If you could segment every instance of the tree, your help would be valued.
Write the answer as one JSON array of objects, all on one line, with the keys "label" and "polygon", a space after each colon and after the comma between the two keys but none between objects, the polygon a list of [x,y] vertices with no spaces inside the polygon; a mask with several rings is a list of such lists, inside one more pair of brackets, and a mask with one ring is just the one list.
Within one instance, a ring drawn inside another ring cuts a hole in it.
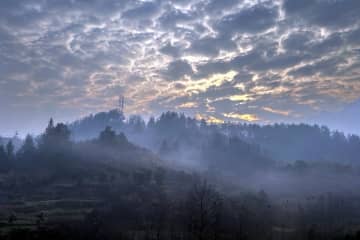
[{"label": "tree", "polygon": [[5,149],[3,145],[0,145],[0,170],[6,170],[7,168],[8,162],[7,155]]},{"label": "tree", "polygon": [[193,238],[198,240],[213,239],[217,239],[220,229],[219,231],[220,220],[222,208],[222,200],[219,193],[214,190],[206,181],[199,184],[196,184],[190,192],[186,204],[186,208],[188,212],[187,216],[188,228],[189,232]]},{"label": "tree", "polygon": [[6,148],[6,152],[8,160],[9,159],[13,159],[14,157],[14,146],[12,140],[11,140],[7,143]]},{"label": "tree", "polygon": [[109,145],[109,144],[111,145],[116,143],[116,134],[114,130],[109,126],[108,126],[100,133],[99,138],[100,143]]},{"label": "tree", "polygon": [[161,144],[159,151],[159,154],[162,155],[169,154],[171,151],[171,149],[167,140],[165,139],[164,139]]},{"label": "tree", "polygon": [[141,116],[136,115],[132,115],[131,117],[130,115],[129,121],[128,123],[132,131],[136,132],[137,133],[142,133],[145,129],[146,125],[144,121],[141,117]]},{"label": "tree", "polygon": [[121,147],[128,146],[129,143],[127,138],[124,133],[121,133],[117,135],[116,133],[111,127],[107,126],[100,134],[98,140],[99,143],[108,146],[114,146]]},{"label": "tree", "polygon": [[5,161],[7,157],[6,154],[5,150],[3,145],[0,145],[0,164],[4,161]]},{"label": "tree", "polygon": [[[60,164],[65,160],[70,158],[69,157],[72,153],[72,144],[70,140],[70,136],[71,132],[66,125],[62,123],[58,123],[55,127],[52,119],[50,119],[48,126],[43,134],[39,140],[38,145],[39,161],[44,163],[51,159],[54,164],[56,162]],[[29,141],[29,145],[31,145],[30,140]]]},{"label": "tree", "polygon": [[40,213],[36,215],[36,224],[38,228],[42,226],[42,225],[45,221],[45,217],[43,212],[40,212]]},{"label": "tree", "polygon": [[147,128],[150,129],[154,129],[155,127],[155,118],[154,117],[150,117],[150,118],[147,124]]},{"label": "tree", "polygon": [[207,125],[207,123],[205,119],[201,119],[200,122],[200,127],[202,130],[206,129]]},{"label": "tree", "polygon": [[53,118],[50,118],[48,125],[46,129],[45,134],[49,134],[53,131],[54,127],[54,123]]},{"label": "tree", "polygon": [[15,213],[11,213],[9,217],[8,218],[8,223],[12,225],[13,224],[17,221],[17,217]]},{"label": "tree", "polygon": [[70,144],[70,137],[71,133],[67,126],[63,123],[59,123],[54,127],[53,119],[51,118],[47,127],[44,134],[43,134],[39,145],[46,150],[53,150],[56,148],[61,148],[68,147]]},{"label": "tree", "polygon": [[165,178],[165,174],[166,174],[165,170],[162,168],[158,168],[154,173],[154,179],[155,183],[159,186],[163,186]]},{"label": "tree", "polygon": [[33,139],[31,135],[27,135],[26,137],[23,145],[18,152],[19,159],[20,158],[31,158],[35,154],[36,150],[35,144]]}]

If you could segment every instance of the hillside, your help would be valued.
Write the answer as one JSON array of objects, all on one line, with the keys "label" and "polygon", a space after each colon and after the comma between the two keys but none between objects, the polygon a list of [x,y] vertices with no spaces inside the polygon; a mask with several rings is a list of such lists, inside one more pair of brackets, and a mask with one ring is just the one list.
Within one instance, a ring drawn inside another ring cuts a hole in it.
[{"label": "hillside", "polygon": [[[209,144],[209,139],[216,134],[224,136],[223,140],[228,141],[232,138],[238,138],[256,148],[264,154],[276,161],[288,162],[291,163],[299,160],[315,162],[319,161],[326,162],[335,162],[343,164],[354,164],[358,165],[360,162],[360,138],[356,135],[347,135],[338,131],[333,131],[325,126],[302,124],[281,124],[267,125],[245,124],[228,123],[216,125],[210,124],[187,117],[181,114],[170,112],[164,113],[157,118],[151,118],[147,123],[139,116],[130,116],[126,121],[123,115],[115,110],[108,112],[104,112],[92,115],[69,125],[69,128],[72,130],[74,139],[84,139],[95,136],[106,126],[110,126],[118,132],[123,132],[128,136],[131,141],[160,153],[164,158],[174,157],[181,161],[188,159],[198,158],[202,153],[198,150]],[[183,156],[184,153],[189,154],[193,154],[190,156]]]},{"label": "hillside", "polygon": [[[180,114],[169,112],[163,114],[156,120],[152,118],[147,124],[140,116],[132,116],[126,121],[120,112],[113,110],[113,111],[100,113],[86,117],[69,125],[69,129],[72,131],[74,139],[86,139],[87,137],[97,135],[100,130],[107,126],[111,126],[115,131],[124,133],[132,142],[149,149],[156,153],[172,165],[179,167],[187,167],[192,169],[205,170],[213,168],[239,172],[244,171],[246,166],[250,168],[265,168],[271,164],[271,159],[264,155],[257,143],[252,143],[242,140],[234,135],[230,137],[223,133],[219,126],[203,125],[198,121]],[[226,154],[221,158],[219,154]],[[219,161],[219,159],[225,159],[227,161]]]},{"label": "hillside", "polygon": [[[202,232],[206,239],[232,239],[238,239],[240,226],[246,226],[246,235],[251,239],[266,239],[270,236],[279,239],[285,235],[290,239],[298,239],[309,232],[328,229],[320,234],[325,238],[329,233],[337,237],[335,230],[344,226],[337,219],[350,222],[343,231],[348,232],[360,225],[358,204],[360,197],[358,192],[360,169],[356,167],[328,161],[300,161],[280,163],[269,156],[264,143],[257,139],[266,130],[270,137],[274,130],[254,125],[211,125],[169,111],[156,119],[151,119],[147,124],[139,117],[132,116],[128,121],[120,120],[117,114],[109,113],[114,128],[107,126],[100,130],[96,137],[89,139],[73,136],[83,131],[93,134],[107,122],[107,112],[86,119],[86,125],[82,125],[82,120],[69,127],[61,123],[55,124],[51,119],[43,134],[34,139],[28,135],[19,150],[0,148],[0,239],[167,239],[174,238],[197,239],[199,221],[207,226]],[[280,125],[276,127],[279,139],[285,140],[289,132],[302,127],[310,130],[305,133],[316,133],[314,126],[286,126]],[[351,142],[350,138],[345,138],[345,146]],[[325,138],[333,142],[334,135]],[[96,126],[91,132],[92,124]]]},{"label": "hillside", "polygon": [[181,194],[189,188],[196,178],[189,174],[179,171],[168,169],[162,161],[150,151],[129,142],[124,134],[116,134],[109,126],[100,132],[98,137],[93,139],[75,143],[70,140],[70,132],[66,126],[60,123],[55,125],[51,120],[44,133],[35,140],[29,136],[24,140],[24,145],[17,151],[0,153],[0,238],[3,229],[7,231],[19,229],[36,229],[40,226],[45,227],[53,227],[61,223],[82,222],[95,209],[109,210],[116,205],[122,202],[124,206],[129,207],[137,201],[145,201],[144,197],[150,197],[149,192],[153,192],[154,196],[166,186],[167,192],[171,194]]}]

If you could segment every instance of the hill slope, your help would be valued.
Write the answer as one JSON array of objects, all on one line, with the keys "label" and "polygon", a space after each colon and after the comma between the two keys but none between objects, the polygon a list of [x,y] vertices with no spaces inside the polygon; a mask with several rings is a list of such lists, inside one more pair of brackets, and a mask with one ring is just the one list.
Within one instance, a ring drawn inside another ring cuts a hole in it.
[{"label": "hill slope", "polygon": [[75,139],[84,139],[90,136],[96,135],[103,128],[108,125],[112,127],[118,132],[124,132],[129,138],[129,139],[137,144],[148,148],[159,153],[166,158],[170,156],[178,158],[177,160],[185,161],[196,165],[196,162],[188,159],[198,159],[202,154],[200,150],[207,145],[210,138],[217,134],[225,136],[224,140],[229,142],[231,138],[238,138],[247,143],[254,149],[260,147],[260,152],[265,152],[267,156],[277,161],[292,162],[299,160],[310,161],[337,162],[345,164],[359,164],[360,148],[360,138],[355,135],[345,136],[342,132],[332,131],[328,128],[324,126],[301,124],[284,124],[264,125],[264,126],[253,124],[235,124],[229,123],[217,125],[208,124],[185,116],[181,114],[169,112],[163,114],[157,119],[151,119],[147,124],[138,116],[132,116],[125,122],[123,115],[115,111],[111,111],[92,115],[69,125],[73,132]]}]

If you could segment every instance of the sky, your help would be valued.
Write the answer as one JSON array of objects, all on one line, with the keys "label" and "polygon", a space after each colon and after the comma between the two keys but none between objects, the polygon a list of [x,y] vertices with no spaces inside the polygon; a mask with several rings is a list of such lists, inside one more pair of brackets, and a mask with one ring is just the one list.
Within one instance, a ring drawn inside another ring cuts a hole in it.
[{"label": "sky", "polygon": [[0,0],[0,135],[13,135],[17,132],[40,133],[51,116],[57,121],[72,121],[88,114],[116,108],[118,95],[124,95],[126,103],[125,114],[157,115],[165,111],[177,111],[215,123],[226,121],[268,124],[279,122],[301,122],[325,124],[348,133],[360,133],[360,39],[360,0],[353,0],[188,0]]}]

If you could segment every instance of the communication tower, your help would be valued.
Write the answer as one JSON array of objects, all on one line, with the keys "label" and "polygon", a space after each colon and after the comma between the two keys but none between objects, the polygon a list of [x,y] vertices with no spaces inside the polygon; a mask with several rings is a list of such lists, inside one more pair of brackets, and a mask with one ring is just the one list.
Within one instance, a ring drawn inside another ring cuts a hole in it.
[{"label": "communication tower", "polygon": [[118,107],[120,112],[123,113],[124,113],[125,101],[125,100],[124,96],[120,95],[119,98],[118,102],[119,100],[119,106]]}]

